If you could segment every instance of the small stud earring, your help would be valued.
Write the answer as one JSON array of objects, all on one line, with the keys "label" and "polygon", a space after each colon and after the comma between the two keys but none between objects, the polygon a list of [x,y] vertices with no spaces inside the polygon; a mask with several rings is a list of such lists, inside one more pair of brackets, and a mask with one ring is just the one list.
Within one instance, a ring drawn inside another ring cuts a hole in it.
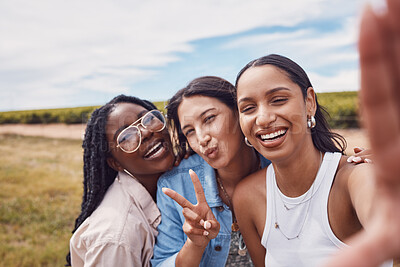
[{"label": "small stud earring", "polygon": [[246,136],[244,139],[247,146],[252,147],[254,146],[248,141],[247,137]]}]

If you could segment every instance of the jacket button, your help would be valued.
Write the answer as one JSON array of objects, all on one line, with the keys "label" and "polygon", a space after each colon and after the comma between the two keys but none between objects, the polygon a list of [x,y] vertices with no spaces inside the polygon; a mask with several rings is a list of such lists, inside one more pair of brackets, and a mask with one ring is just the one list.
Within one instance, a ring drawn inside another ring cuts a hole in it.
[{"label": "jacket button", "polygon": [[224,207],[222,206],[218,206],[217,209],[217,211],[221,212],[224,211]]},{"label": "jacket button", "polygon": [[217,245],[214,247],[215,251],[221,251],[222,247],[219,245]]}]

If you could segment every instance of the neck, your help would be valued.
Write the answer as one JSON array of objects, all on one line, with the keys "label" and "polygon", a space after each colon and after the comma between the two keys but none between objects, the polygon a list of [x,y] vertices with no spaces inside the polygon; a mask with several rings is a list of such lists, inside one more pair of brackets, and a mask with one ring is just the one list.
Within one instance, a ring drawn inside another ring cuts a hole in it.
[{"label": "neck", "polygon": [[154,174],[146,175],[148,174],[142,175],[135,175],[135,176],[137,179],[145,188],[149,193],[155,202],[156,200],[157,182],[162,173],[157,173],[159,174]]},{"label": "neck", "polygon": [[296,197],[305,193],[311,186],[315,179],[322,162],[323,153],[319,152],[313,145],[308,149],[299,149],[287,157],[283,160],[276,162],[272,162],[274,168],[277,184],[282,193],[290,197]]},{"label": "neck", "polygon": [[216,170],[217,174],[222,182],[226,190],[231,197],[233,192],[236,185],[245,177],[258,170],[260,162],[257,154],[254,149],[249,147],[243,143],[243,145],[232,161],[225,167]]}]

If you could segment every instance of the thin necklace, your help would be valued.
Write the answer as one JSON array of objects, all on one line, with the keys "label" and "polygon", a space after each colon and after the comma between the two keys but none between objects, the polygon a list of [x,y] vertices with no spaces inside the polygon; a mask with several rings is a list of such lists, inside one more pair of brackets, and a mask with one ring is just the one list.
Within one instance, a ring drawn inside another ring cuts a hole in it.
[{"label": "thin necklace", "polygon": [[[312,192],[310,197],[309,196],[311,191],[309,190],[304,194],[301,200],[295,203],[290,203],[285,200],[282,196],[282,193],[280,192],[279,191],[276,179],[275,177],[275,183],[276,187],[275,190],[278,191],[278,195],[280,198],[286,210],[291,210],[297,208],[299,205],[311,200],[311,199],[313,196]],[[320,152],[320,163],[319,168],[317,172],[317,176],[320,169],[322,162],[322,152]],[[315,183],[313,182],[312,186],[312,191],[314,190]],[[291,207],[288,206],[290,205]]]},{"label": "thin necklace", "polygon": [[[283,232],[278,222],[277,213],[276,197],[275,192],[277,190],[273,190],[274,192],[275,215],[275,226],[274,224],[275,229],[279,230],[282,234],[287,240],[291,240],[295,239],[299,237],[302,231],[308,216],[311,204],[311,200],[314,195],[314,188],[315,178],[312,186],[311,187],[308,191],[308,193],[311,188],[311,196],[310,198],[306,200],[302,199],[302,201],[294,204],[297,206],[290,208],[293,209],[303,203],[308,202],[306,214],[305,213],[304,219],[300,228],[297,234],[297,235],[290,237]],[[321,157],[320,158],[320,163],[319,168],[317,172],[317,176],[321,167],[322,163],[322,152],[320,152]],[[281,196],[280,196],[283,203],[286,209],[287,210],[291,210],[285,206],[285,202],[283,200]],[[274,173],[275,182],[276,182],[276,178]],[[305,194],[308,195],[308,194],[309,193]]]},{"label": "thin necklace", "polygon": [[232,213],[233,222],[232,223],[231,228],[233,232],[237,232],[239,230],[239,226],[238,226],[234,211],[231,203],[231,199],[227,193],[217,172],[216,170],[216,177],[218,184],[222,191],[228,203],[228,205]]}]

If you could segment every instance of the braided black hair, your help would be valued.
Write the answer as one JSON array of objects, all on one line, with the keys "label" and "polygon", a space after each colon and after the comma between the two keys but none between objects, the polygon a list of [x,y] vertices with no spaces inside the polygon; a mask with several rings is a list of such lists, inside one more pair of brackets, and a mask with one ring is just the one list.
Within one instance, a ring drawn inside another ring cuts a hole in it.
[{"label": "braided black hair", "polygon": [[[157,109],[154,104],[149,101],[125,95],[118,95],[106,104],[93,112],[87,124],[82,146],[84,151],[83,156],[83,195],[80,214],[75,221],[75,227],[72,233],[74,233],[83,222],[89,217],[102,201],[108,188],[112,184],[118,172],[108,165],[107,160],[109,156],[109,147],[106,135],[106,127],[108,116],[115,108],[120,103],[131,103],[139,105],[149,110]],[[67,262],[66,266],[71,266],[70,252],[66,257]]]}]

